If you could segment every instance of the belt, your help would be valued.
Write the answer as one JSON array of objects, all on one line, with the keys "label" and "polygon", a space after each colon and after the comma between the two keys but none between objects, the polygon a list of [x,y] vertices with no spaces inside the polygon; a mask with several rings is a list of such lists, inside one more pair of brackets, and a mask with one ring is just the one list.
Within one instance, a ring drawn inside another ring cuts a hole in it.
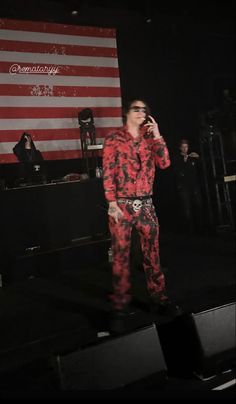
[{"label": "belt", "polygon": [[141,200],[146,200],[151,198],[151,195],[147,195],[143,196],[130,196],[118,198],[119,199],[123,199],[134,200],[138,200],[136,199]]},{"label": "belt", "polygon": [[142,206],[152,206],[152,198],[148,197],[140,197],[143,199],[139,199],[138,196],[136,199],[132,198],[133,199],[127,198],[118,198],[117,201],[120,204],[128,205],[132,206],[133,210],[136,212],[140,210]]}]

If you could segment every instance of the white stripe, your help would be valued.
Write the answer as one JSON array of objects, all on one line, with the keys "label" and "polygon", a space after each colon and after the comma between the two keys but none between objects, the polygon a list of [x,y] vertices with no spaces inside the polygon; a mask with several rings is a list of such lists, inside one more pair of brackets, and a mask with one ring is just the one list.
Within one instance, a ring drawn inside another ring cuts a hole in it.
[{"label": "white stripe", "polygon": [[[85,36],[79,35],[70,35],[62,34],[46,33],[23,31],[14,30],[0,29],[0,39],[17,41],[38,42],[56,44],[73,45],[88,46],[103,47],[112,48],[116,48],[116,39],[114,38],[99,37],[99,35],[96,37]],[[103,32],[103,29],[100,30]]]},{"label": "white stripe", "polygon": [[[60,129],[75,128],[79,128],[78,120],[76,116],[72,118],[48,118],[26,119],[0,119],[0,130],[22,130],[43,129]],[[104,117],[100,118],[94,118],[95,127],[116,127],[121,126],[122,122],[121,118],[117,117]]]},{"label": "white stripe", "polygon": [[47,85],[56,86],[54,85],[63,86],[70,86],[105,87],[120,87],[120,79],[117,77],[98,77],[66,76],[46,75],[32,74],[19,74],[11,75],[8,73],[0,73],[0,84],[30,85]]},{"label": "white stripe", "polygon": [[59,66],[59,73],[60,71],[60,65],[82,66],[111,67],[118,68],[118,59],[116,58],[107,57],[77,56],[63,55],[44,53],[35,53],[7,51],[0,51],[0,60],[2,61],[18,63],[23,62],[23,63],[42,64],[53,65]]},{"label": "white stripe", "polygon": [[231,386],[236,384],[236,379],[234,379],[230,381],[216,387],[211,390],[222,390],[227,388]]},{"label": "white stripe", "polygon": [[[35,141],[34,143],[37,149],[38,149],[42,152],[52,151],[71,150],[81,150],[81,144],[80,139],[66,139],[62,140],[53,140]],[[18,142],[4,142],[0,143],[0,154],[12,154],[13,152],[13,148],[16,144]],[[99,143],[103,144],[104,140],[104,138],[97,138],[96,141],[98,145]]]},{"label": "white stripe", "polygon": [[121,97],[69,97],[31,96],[0,96],[0,107],[79,107],[85,108],[88,107],[121,107]]},{"label": "white stripe", "polygon": [[38,142],[35,142],[36,147],[42,152],[51,151],[71,150],[80,150],[81,148],[81,143],[79,139],[69,139],[67,140],[63,140],[57,141],[59,140],[54,140],[50,141],[50,140]]}]

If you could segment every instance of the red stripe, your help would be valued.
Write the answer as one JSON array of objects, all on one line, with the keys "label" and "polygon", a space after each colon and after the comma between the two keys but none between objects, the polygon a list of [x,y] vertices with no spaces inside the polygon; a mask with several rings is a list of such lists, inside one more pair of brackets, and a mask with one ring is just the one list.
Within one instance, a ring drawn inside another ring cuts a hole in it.
[{"label": "red stripe", "polygon": [[68,35],[76,35],[96,37],[102,37],[115,38],[116,34],[116,30],[111,28],[103,28],[84,26],[62,25],[62,24],[39,22],[18,20],[0,19],[0,28],[5,29],[17,30],[35,32],[40,32],[61,34]]},{"label": "red stripe", "polygon": [[[67,159],[82,158],[82,154],[81,150],[67,150],[65,151],[55,151],[43,152],[42,154],[44,159],[47,160],[56,160],[60,159],[64,160]],[[1,154],[0,157],[0,162],[1,164],[8,163],[14,163],[19,162],[14,154]],[[98,151],[98,156],[102,157],[102,151]]]},{"label": "red stripe", "polygon": [[[62,129],[47,129],[43,130],[37,129],[31,129],[26,130],[31,134],[34,141],[56,140],[75,139],[80,139],[80,130],[78,124],[78,128]],[[0,142],[17,142],[24,131],[19,129],[17,130],[0,130]],[[107,127],[105,128],[95,128],[96,132],[96,138],[104,138],[109,133],[118,128]]]},{"label": "red stripe", "polygon": [[4,153],[0,154],[0,164],[9,163],[14,163],[18,161],[16,157],[13,153],[11,154],[2,154]]},{"label": "red stripe", "polygon": [[[82,154],[81,150],[69,150],[67,151],[56,151],[44,152],[43,155],[44,159],[46,160],[71,159],[78,158],[82,158]],[[97,155],[101,157],[102,157],[102,151],[98,151]]]},{"label": "red stripe", "polygon": [[67,150],[65,151],[51,151],[42,153],[45,160],[49,160],[66,159],[82,158],[82,154],[81,150]]},{"label": "red stripe", "polygon": [[[43,157],[46,160],[69,159],[77,158],[81,158],[82,156],[81,150],[69,150],[67,151],[54,151],[46,152],[42,153]],[[8,163],[14,163],[19,162],[14,154],[1,154],[0,157],[0,162],[1,164]]]},{"label": "red stripe", "polygon": [[98,57],[117,57],[117,52],[116,48],[110,48],[95,46],[91,46],[69,45],[48,43],[32,42],[1,40],[0,43],[0,50],[5,51],[16,51],[20,52],[43,53],[61,55],[89,56]]},{"label": "red stripe", "polygon": [[[10,118],[14,119],[21,118],[62,118],[72,118],[77,117],[79,112],[85,108],[61,107],[26,107],[0,107],[0,118],[4,119],[8,119]],[[90,109],[92,109],[94,117],[121,117],[122,112],[120,107],[94,107]]]},{"label": "red stripe", "polygon": [[[115,67],[108,67],[86,66],[77,66],[63,65],[59,65],[59,70],[56,76],[73,76],[96,77],[119,77],[119,69]],[[17,61],[11,62],[0,62],[0,73],[9,73],[10,69],[12,65],[17,64],[21,67],[31,67],[35,66],[46,67],[52,67],[52,65],[39,63],[38,64],[18,62]],[[10,80],[11,75],[8,79]],[[54,67],[58,65],[53,65]]]},{"label": "red stripe", "polygon": [[120,88],[110,87],[82,87],[54,86],[50,87],[49,85],[22,85],[0,84],[0,95],[15,96],[41,96],[64,97],[120,97],[121,95]]}]

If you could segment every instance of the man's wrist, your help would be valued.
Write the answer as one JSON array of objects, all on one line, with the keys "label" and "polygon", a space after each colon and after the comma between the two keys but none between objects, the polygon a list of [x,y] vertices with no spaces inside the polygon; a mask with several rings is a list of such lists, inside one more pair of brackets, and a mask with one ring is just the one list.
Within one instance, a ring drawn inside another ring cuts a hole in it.
[{"label": "man's wrist", "polygon": [[161,135],[156,135],[158,136],[154,136],[154,140],[158,140],[163,139],[163,136]]}]

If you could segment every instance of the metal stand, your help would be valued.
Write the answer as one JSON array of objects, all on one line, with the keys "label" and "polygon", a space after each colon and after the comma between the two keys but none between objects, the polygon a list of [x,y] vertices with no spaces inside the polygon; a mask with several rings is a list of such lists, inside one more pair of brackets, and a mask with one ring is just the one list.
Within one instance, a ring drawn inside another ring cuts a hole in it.
[{"label": "metal stand", "polygon": [[80,127],[80,135],[81,145],[82,157],[84,161],[85,165],[85,171],[89,177],[92,171],[95,177],[96,166],[98,168],[98,149],[102,149],[103,145],[96,145],[96,132],[94,124],[93,114],[91,109],[87,108],[81,111],[78,115],[78,119]]},{"label": "metal stand", "polygon": [[202,158],[203,170],[208,212],[208,216],[210,227],[220,231],[223,230],[234,230],[235,228],[229,186],[229,177],[227,173],[224,151],[221,132],[214,121],[214,115],[209,114],[202,117],[202,124],[200,134],[200,146]]}]

